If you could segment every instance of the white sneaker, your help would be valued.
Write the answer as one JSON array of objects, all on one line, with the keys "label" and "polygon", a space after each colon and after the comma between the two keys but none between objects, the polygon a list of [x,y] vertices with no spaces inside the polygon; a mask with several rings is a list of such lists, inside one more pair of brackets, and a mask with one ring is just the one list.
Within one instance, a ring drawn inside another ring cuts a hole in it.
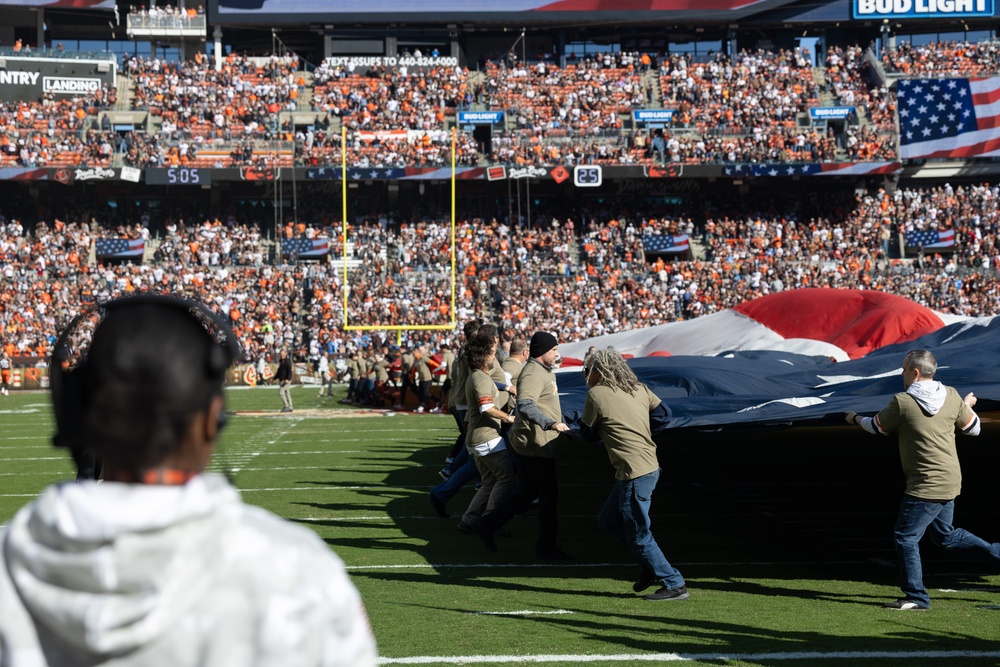
[{"label": "white sneaker", "polygon": [[414,412],[419,413],[423,413],[425,410],[423,406],[420,406],[414,410]]},{"label": "white sneaker", "polygon": [[908,598],[904,598],[885,604],[883,608],[895,610],[926,610],[930,608],[917,601]]},{"label": "white sneaker", "polygon": [[430,413],[436,414],[440,414],[441,413],[441,409],[438,407],[436,407],[432,409],[431,408]]}]

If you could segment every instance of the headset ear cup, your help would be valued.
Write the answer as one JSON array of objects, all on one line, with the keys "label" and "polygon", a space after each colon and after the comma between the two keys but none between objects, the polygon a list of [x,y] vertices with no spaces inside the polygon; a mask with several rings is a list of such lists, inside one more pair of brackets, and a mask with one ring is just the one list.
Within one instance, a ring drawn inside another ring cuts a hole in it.
[{"label": "headset ear cup", "polygon": [[209,366],[209,376],[214,377],[225,373],[233,361],[231,353],[224,347],[220,344],[215,343],[210,349],[208,362]]}]

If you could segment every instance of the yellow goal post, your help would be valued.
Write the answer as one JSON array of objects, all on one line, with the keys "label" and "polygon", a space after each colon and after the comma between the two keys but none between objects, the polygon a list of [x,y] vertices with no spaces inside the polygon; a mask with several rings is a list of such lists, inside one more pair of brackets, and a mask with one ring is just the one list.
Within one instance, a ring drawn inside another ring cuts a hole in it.
[{"label": "yellow goal post", "polygon": [[391,325],[353,325],[349,323],[348,296],[348,257],[347,253],[348,235],[348,196],[346,127],[342,125],[341,150],[342,155],[341,174],[342,193],[343,279],[343,330],[348,331],[396,331],[398,343],[403,331],[443,331],[454,330],[457,325],[456,298],[457,281],[456,232],[456,170],[457,128],[453,127],[451,135],[450,212],[451,240],[451,305],[450,309],[451,321],[447,324],[422,324],[418,323]]}]

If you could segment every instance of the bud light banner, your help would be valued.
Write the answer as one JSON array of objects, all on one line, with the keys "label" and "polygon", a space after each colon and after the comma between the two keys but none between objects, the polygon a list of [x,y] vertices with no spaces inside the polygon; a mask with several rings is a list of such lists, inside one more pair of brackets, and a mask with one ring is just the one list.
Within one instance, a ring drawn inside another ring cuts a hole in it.
[{"label": "bud light banner", "polygon": [[940,19],[976,17],[980,18],[989,18],[994,16],[994,0],[853,0],[853,18],[860,19]]},{"label": "bud light banner", "polygon": [[504,121],[504,111],[480,111],[478,112],[458,112],[458,125],[485,125],[502,124]]},{"label": "bud light banner", "polygon": [[841,119],[846,119],[852,116],[856,112],[854,107],[844,106],[846,107],[812,107],[809,109],[812,120]]},{"label": "bud light banner", "polygon": [[674,113],[674,109],[654,109],[650,110],[633,110],[633,116],[636,123],[670,123]]},{"label": "bud light banner", "polygon": [[58,99],[65,97],[87,97],[100,90],[103,86],[114,87],[116,66],[113,61],[107,61],[59,58],[34,58],[5,56],[6,69],[0,69],[0,101],[12,102],[23,101],[36,101],[44,95],[52,94]]}]

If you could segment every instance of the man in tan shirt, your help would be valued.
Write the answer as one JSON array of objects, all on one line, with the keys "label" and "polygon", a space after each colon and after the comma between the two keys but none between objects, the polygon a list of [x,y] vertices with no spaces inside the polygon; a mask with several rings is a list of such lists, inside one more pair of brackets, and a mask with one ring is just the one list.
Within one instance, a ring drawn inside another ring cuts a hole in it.
[{"label": "man in tan shirt", "polygon": [[493,534],[516,514],[525,509],[534,497],[538,498],[539,536],[535,549],[535,556],[544,560],[572,560],[571,556],[562,551],[557,545],[558,519],[557,510],[558,488],[555,457],[555,441],[570,428],[563,420],[555,377],[551,369],[558,357],[558,341],[550,332],[538,331],[532,337],[529,348],[529,358],[516,382],[517,416],[509,436],[517,467],[518,493],[512,495],[495,509],[472,522],[472,527],[489,550],[496,551]]},{"label": "man in tan shirt", "polygon": [[901,463],[906,479],[906,490],[901,503],[894,535],[900,566],[900,585],[905,597],[884,605],[891,610],[927,610],[930,606],[929,595],[923,583],[919,543],[925,532],[930,531],[931,541],[945,548],[982,550],[1000,560],[1000,543],[989,543],[963,529],[953,527],[954,502],[961,490],[961,471],[956,449],[955,431],[976,437],[980,432],[980,419],[973,410],[977,398],[971,393],[962,398],[955,389],[934,380],[938,362],[928,350],[912,350],[904,357],[902,374],[905,391],[895,395],[889,405],[872,418],[861,416],[850,410],[846,414],[847,422],[861,426],[868,433],[887,435],[897,431]]},{"label": "man in tan shirt", "polygon": [[656,446],[652,438],[654,422],[658,430],[666,427],[668,415],[660,399],[639,381],[620,354],[609,348],[588,353],[584,371],[589,389],[585,401],[581,432],[584,439],[603,441],[615,471],[616,484],[598,515],[598,524],[640,565],[641,573],[632,590],[640,592],[660,580],[662,587],[644,598],[656,601],[672,601],[689,599],[689,593],[682,575],[666,558],[652,534],[649,513],[652,496],[660,477]]}]

